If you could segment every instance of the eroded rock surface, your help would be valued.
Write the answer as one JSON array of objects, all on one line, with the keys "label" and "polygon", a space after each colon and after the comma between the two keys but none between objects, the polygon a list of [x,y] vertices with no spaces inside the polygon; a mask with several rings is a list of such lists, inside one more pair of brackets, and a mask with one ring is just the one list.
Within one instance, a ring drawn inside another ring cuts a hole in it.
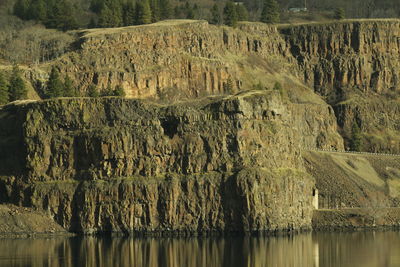
[{"label": "eroded rock surface", "polygon": [[65,228],[74,231],[90,232],[105,231],[251,231],[308,228],[311,224],[313,179],[304,171],[300,150],[304,146],[313,146],[343,148],[342,140],[336,132],[336,124],[332,110],[326,106],[321,106],[318,114],[308,123],[298,115],[306,113],[307,107],[286,102],[277,91],[250,91],[233,96],[212,98],[172,105],[160,105],[141,100],[131,100],[116,98],[59,99],[47,101],[7,105],[1,111],[1,137],[2,162],[7,162],[6,154],[13,154],[21,160],[1,165],[2,180],[1,187],[3,201],[48,210],[55,220]]}]

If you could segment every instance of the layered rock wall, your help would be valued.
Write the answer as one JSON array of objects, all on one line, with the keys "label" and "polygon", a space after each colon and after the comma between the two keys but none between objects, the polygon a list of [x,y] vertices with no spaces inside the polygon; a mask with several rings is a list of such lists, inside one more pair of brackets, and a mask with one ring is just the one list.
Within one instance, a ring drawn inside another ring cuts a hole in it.
[{"label": "layered rock wall", "polygon": [[302,146],[318,143],[322,146],[342,148],[341,138],[336,133],[334,115],[327,106],[322,106],[312,124],[298,122],[307,107],[284,101],[277,91],[250,91],[234,96],[204,99],[197,101],[166,106],[154,104],[144,101],[113,98],[62,99],[4,106],[0,113],[4,121],[0,126],[8,129],[8,123],[13,122],[15,127],[3,134],[3,139],[14,137],[14,143],[0,143],[3,154],[19,154],[20,161],[12,165],[1,164],[0,173],[3,177],[0,188],[3,201],[47,210],[58,223],[72,231],[92,232],[103,231],[252,231],[308,228],[311,222],[313,181],[304,170],[300,150]]},{"label": "layered rock wall", "polygon": [[381,21],[358,21],[342,22],[327,24],[307,25],[284,28],[280,30],[284,35],[292,54],[296,59],[303,72],[303,80],[312,87],[322,96],[330,96],[333,101],[345,96],[345,92],[356,88],[366,93],[371,92],[378,93],[399,90],[400,67],[399,63],[400,45],[400,20],[383,20]]}]

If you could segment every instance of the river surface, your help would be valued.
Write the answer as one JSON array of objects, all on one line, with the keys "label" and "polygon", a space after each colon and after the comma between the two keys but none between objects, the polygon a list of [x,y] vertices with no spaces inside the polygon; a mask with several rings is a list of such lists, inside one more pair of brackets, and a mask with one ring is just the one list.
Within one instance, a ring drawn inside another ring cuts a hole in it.
[{"label": "river surface", "polygon": [[0,239],[0,266],[97,266],[174,267],[221,267],[260,267],[264,266],[283,267],[307,267],[311,266],[324,267],[334,266],[339,267],[396,267],[400,266],[400,232],[392,231],[382,231],[370,232],[334,233],[310,233],[291,236],[267,237],[181,238],[127,238],[63,237],[16,239]]}]

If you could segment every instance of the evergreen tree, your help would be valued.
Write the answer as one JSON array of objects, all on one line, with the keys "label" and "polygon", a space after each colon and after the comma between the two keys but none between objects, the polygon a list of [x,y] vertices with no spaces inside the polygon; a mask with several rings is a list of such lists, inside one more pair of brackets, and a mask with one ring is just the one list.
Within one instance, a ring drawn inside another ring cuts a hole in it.
[{"label": "evergreen tree", "polygon": [[194,19],[194,11],[192,7],[190,6],[189,2],[185,2],[185,4],[186,5],[182,6],[182,10],[184,11],[185,17],[187,19]]},{"label": "evergreen tree", "polygon": [[136,23],[140,25],[141,24],[147,24],[151,23],[152,16],[151,13],[150,5],[148,1],[149,0],[141,0],[143,1],[138,1],[136,4]]},{"label": "evergreen tree", "polygon": [[98,25],[95,19],[96,18],[91,17],[90,21],[87,27],[87,28],[91,29],[92,28],[97,28]]},{"label": "evergreen tree", "polygon": [[114,91],[113,94],[115,96],[125,97],[125,95],[126,95],[124,90],[122,86],[118,85],[118,87],[117,85]]},{"label": "evergreen tree", "polygon": [[30,5],[30,18],[35,20],[43,22],[46,21],[47,17],[47,8],[46,4],[44,0],[33,0]]},{"label": "evergreen tree", "polygon": [[161,14],[160,5],[159,0],[150,0],[150,6],[152,19],[151,20],[152,22],[156,22],[160,20]]},{"label": "evergreen tree", "polygon": [[279,7],[277,2],[275,1],[277,0],[265,0],[262,11],[260,20],[265,23],[278,23],[280,19],[279,16]]},{"label": "evergreen tree", "polygon": [[29,9],[30,4],[29,0],[17,0],[14,5],[13,10],[13,14],[22,19],[27,19],[27,17]]},{"label": "evergreen tree", "polygon": [[119,0],[108,0],[103,6],[103,7],[100,12],[99,17],[99,23],[98,23],[100,27],[118,27],[123,25],[123,21],[122,4]]},{"label": "evergreen tree", "polygon": [[335,9],[334,18],[337,20],[341,20],[345,18],[345,12],[343,8],[337,8]]},{"label": "evergreen tree", "polygon": [[219,8],[217,4],[214,4],[211,10],[211,18],[210,23],[213,24],[220,24],[221,22],[221,14]]},{"label": "evergreen tree", "polygon": [[88,87],[87,94],[90,97],[98,97],[99,95],[99,94],[95,86],[93,85],[91,85]]},{"label": "evergreen tree", "polygon": [[123,12],[123,21],[125,26],[127,26],[134,25],[136,21],[136,14],[134,2],[132,0],[128,0],[128,1],[125,5]]},{"label": "evergreen tree", "polygon": [[69,1],[65,0],[60,0],[62,1],[52,4],[48,4],[47,19],[46,24],[45,22],[46,27],[53,28],[65,31],[78,28],[77,22],[75,18],[75,14],[76,12],[73,6]]},{"label": "evergreen tree", "polygon": [[358,122],[354,122],[352,126],[351,136],[350,145],[350,150],[353,151],[361,151],[362,140],[361,131],[357,123]]},{"label": "evergreen tree", "polygon": [[243,4],[238,4],[237,6],[236,4],[236,9],[238,20],[239,21],[247,21],[248,19],[248,12],[246,8]]},{"label": "evergreen tree", "polygon": [[54,67],[51,70],[45,93],[45,97],[50,98],[59,97],[64,96],[64,86],[61,80],[60,79],[58,70]]},{"label": "evergreen tree", "polygon": [[16,64],[13,68],[13,69],[9,83],[9,90],[8,88],[9,94],[9,101],[13,101],[21,99],[26,99],[27,97],[27,89],[24,81],[21,76],[21,73],[18,66]]},{"label": "evergreen tree", "polygon": [[227,2],[225,6],[223,11],[224,15],[224,23],[229,26],[234,27],[236,28],[238,19],[235,4],[232,2]]},{"label": "evergreen tree", "polygon": [[112,88],[110,84],[108,84],[107,88],[102,90],[100,95],[103,96],[113,96],[114,94],[114,90]]},{"label": "evergreen tree", "polygon": [[104,6],[104,0],[91,0],[90,4],[90,8],[89,9],[94,12],[94,13],[99,14],[102,9]]},{"label": "evergreen tree", "polygon": [[69,97],[73,97],[77,95],[76,92],[75,87],[74,89],[73,83],[69,76],[67,75],[64,79],[63,89],[64,91],[64,96]]},{"label": "evergreen tree", "polygon": [[170,3],[169,0],[160,0],[161,20],[162,19],[167,19],[171,18],[172,14],[172,8]]},{"label": "evergreen tree", "polygon": [[0,105],[3,105],[8,103],[9,101],[9,94],[7,84],[4,76],[2,72],[0,72]]}]

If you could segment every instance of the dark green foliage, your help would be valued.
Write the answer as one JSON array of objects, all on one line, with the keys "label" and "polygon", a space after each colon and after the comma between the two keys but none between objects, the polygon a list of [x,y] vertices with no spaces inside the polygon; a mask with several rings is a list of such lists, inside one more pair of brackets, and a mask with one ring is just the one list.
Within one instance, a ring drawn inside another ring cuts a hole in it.
[{"label": "dark green foliage", "polygon": [[13,13],[13,14],[22,19],[28,19],[29,5],[29,0],[17,0],[14,6]]},{"label": "dark green foliage", "polygon": [[128,0],[128,2],[124,5],[123,14],[123,22],[125,26],[127,26],[134,25],[136,22],[136,14],[135,5],[133,1],[132,0]]},{"label": "dark green foliage", "polygon": [[182,7],[182,11],[183,10],[185,14],[185,18],[190,19],[194,19],[194,11],[192,7],[190,6],[189,2],[186,2],[184,6]]},{"label": "dark green foliage", "polygon": [[87,28],[91,29],[92,28],[96,28],[98,24],[96,20],[92,17],[90,20],[89,24],[88,24]]},{"label": "dark green foliage", "polygon": [[136,2],[136,24],[147,24],[151,23],[152,17],[150,6],[148,0],[144,0]]},{"label": "dark green foliage", "polygon": [[8,92],[9,90],[9,100],[12,101],[23,99],[27,99],[27,89],[24,81],[21,76],[21,73],[17,65],[13,67],[13,69],[9,83],[9,87]]},{"label": "dark green foliage", "polygon": [[98,97],[99,95],[99,93],[94,85],[90,85],[88,88],[87,92],[87,96],[92,97]]},{"label": "dark green foliage", "polygon": [[358,122],[354,122],[352,126],[351,136],[350,143],[350,150],[353,151],[361,151],[362,142],[362,138],[361,131],[357,123]]},{"label": "dark green foliage", "polygon": [[46,2],[43,0],[32,0],[30,6],[30,10],[29,15],[30,13],[30,18],[35,20],[44,22],[47,18],[47,9]]},{"label": "dark green foliage", "polygon": [[77,96],[77,94],[76,90],[73,85],[73,83],[69,76],[68,75],[64,78],[63,89],[64,95],[62,96],[68,97],[72,97]]},{"label": "dark green foliage", "polygon": [[162,19],[167,19],[171,18],[172,14],[172,8],[170,3],[169,0],[160,0],[161,18]]},{"label": "dark green foliage", "polygon": [[68,0],[62,0],[53,5],[47,5],[47,21],[45,21],[46,27],[50,28],[54,28],[65,31],[75,29],[79,26],[78,25],[75,16],[76,11],[73,6]]},{"label": "dark green foliage", "polygon": [[150,0],[151,17],[151,21],[154,22],[156,22],[160,20],[161,14],[160,5],[159,0]]},{"label": "dark green foliage", "polygon": [[275,82],[273,89],[273,90],[282,91],[283,90],[282,86],[279,82]]},{"label": "dark green foliage", "polygon": [[214,4],[211,10],[211,18],[209,22],[212,24],[220,24],[221,22],[221,15],[220,10],[217,4]]},{"label": "dark green foliage", "polygon": [[280,20],[279,11],[279,7],[277,2],[275,1],[277,0],[265,0],[264,3],[261,15],[260,21],[266,23],[278,23]]},{"label": "dark green foliage", "polygon": [[47,98],[51,98],[64,96],[64,85],[60,79],[58,70],[54,67],[51,70],[48,82],[47,83],[46,89],[45,92],[45,97]]},{"label": "dark green foliage", "polygon": [[119,0],[105,0],[100,11],[99,16],[98,25],[101,27],[118,27],[123,25],[123,14],[122,10],[123,6],[121,1]]},{"label": "dark green foliage", "polygon": [[238,21],[247,21],[248,19],[248,12],[246,8],[243,4],[240,4],[236,5],[236,11],[238,19]]},{"label": "dark green foliage", "polygon": [[337,20],[341,20],[345,18],[345,12],[343,8],[337,8],[335,9],[334,18]]},{"label": "dark green foliage", "polygon": [[117,85],[114,91],[113,94],[115,96],[125,97],[125,95],[126,95],[124,90],[122,86],[118,85],[118,87]]},{"label": "dark green foliage", "polygon": [[7,85],[6,80],[2,72],[0,72],[0,105],[3,105],[9,102],[9,94]]},{"label": "dark green foliage", "polygon": [[114,90],[112,88],[110,84],[109,84],[106,89],[103,89],[100,94],[100,96],[113,96],[114,94]]},{"label": "dark green foliage", "polygon": [[234,27],[238,26],[237,25],[238,18],[235,4],[232,2],[227,2],[224,8],[223,15],[224,13],[224,23],[229,26]]},{"label": "dark green foliage", "polygon": [[100,12],[102,9],[104,5],[104,0],[91,0],[90,5],[90,10],[96,13],[100,13]]}]

